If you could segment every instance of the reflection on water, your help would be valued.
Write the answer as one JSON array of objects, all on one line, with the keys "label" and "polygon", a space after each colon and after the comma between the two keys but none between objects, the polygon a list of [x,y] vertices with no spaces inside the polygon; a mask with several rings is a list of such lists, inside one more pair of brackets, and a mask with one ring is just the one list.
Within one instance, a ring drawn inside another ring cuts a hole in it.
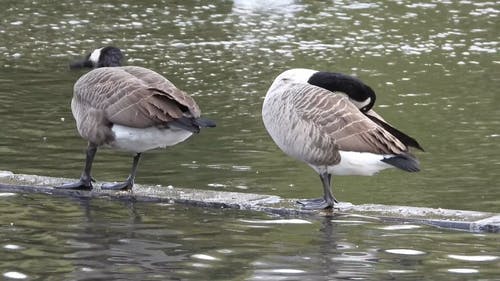
[{"label": "reflection on water", "polygon": [[0,197],[0,207],[3,211],[0,232],[0,272],[6,279],[37,280],[94,280],[98,279],[145,280],[317,280],[344,279],[395,280],[457,280],[489,279],[495,276],[500,254],[496,246],[496,235],[452,232],[422,226],[413,228],[391,227],[367,218],[338,216],[315,219],[277,218],[263,214],[230,210],[205,209],[165,204],[123,203],[97,199],[87,200],[51,197],[49,201],[45,195],[12,195]]},{"label": "reflection on water", "polygon": [[295,3],[299,1],[289,0],[266,1],[264,0],[234,0],[232,12],[238,15],[242,15],[250,13],[255,15],[256,14],[288,14],[292,15],[304,9],[303,5]]},{"label": "reflection on water", "polygon": [[[150,3],[143,1],[83,1],[4,1],[0,17],[0,170],[76,178],[82,170],[85,142],[77,135],[69,107],[73,83],[85,72],[69,72],[67,63],[94,48],[112,44],[123,48],[128,63],[154,69],[195,97],[205,115],[217,121],[218,127],[173,148],[145,154],[139,168],[136,182],[186,187],[274,194],[289,197],[315,197],[321,190],[315,172],[285,156],[270,139],[261,123],[262,98],[274,77],[289,67],[305,67],[343,72],[358,76],[378,92],[376,110],[397,127],[417,138],[428,152],[417,154],[423,164],[421,173],[409,175],[399,171],[386,171],[374,177],[335,177],[336,197],[348,202],[425,206],[498,212],[499,197],[500,133],[498,61],[498,4],[490,1],[380,1],[376,2],[316,1],[186,1]],[[2,217],[0,228],[0,268],[4,278],[45,279],[52,275],[67,279],[220,279],[319,279],[331,278],[473,280],[494,275],[499,256],[491,236],[448,232],[411,225],[383,225],[365,218],[343,217],[295,224],[287,218],[276,219],[264,215],[158,205],[151,206],[95,201],[81,201],[9,194],[0,197]],[[104,182],[126,177],[131,163],[128,155],[103,149],[97,153],[93,175]]]}]

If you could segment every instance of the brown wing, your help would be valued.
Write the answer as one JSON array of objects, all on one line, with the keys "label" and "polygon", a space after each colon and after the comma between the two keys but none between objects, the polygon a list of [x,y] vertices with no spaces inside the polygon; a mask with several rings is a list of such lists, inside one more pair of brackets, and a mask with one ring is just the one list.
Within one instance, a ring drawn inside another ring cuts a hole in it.
[{"label": "brown wing", "polygon": [[289,90],[292,97],[292,102],[297,113],[301,118],[319,131],[321,136],[329,139],[333,141],[338,150],[364,152],[368,152],[380,154],[398,154],[407,151],[407,147],[395,137],[367,117],[353,104],[349,100],[345,94],[337,92],[333,93],[322,88],[307,84],[297,84]]},{"label": "brown wing", "polygon": [[190,96],[176,88],[172,83],[156,72],[140,67],[126,66],[128,67],[119,67],[99,68],[88,73],[78,80],[75,86],[75,99],[90,108],[101,109],[105,112],[105,117],[109,122],[127,126],[141,128],[163,124],[183,116],[196,118],[200,116],[200,109]]},{"label": "brown wing", "polygon": [[384,122],[386,122],[385,119],[384,119],[378,114],[373,110],[371,109],[367,111],[366,114],[367,115],[374,117]]}]

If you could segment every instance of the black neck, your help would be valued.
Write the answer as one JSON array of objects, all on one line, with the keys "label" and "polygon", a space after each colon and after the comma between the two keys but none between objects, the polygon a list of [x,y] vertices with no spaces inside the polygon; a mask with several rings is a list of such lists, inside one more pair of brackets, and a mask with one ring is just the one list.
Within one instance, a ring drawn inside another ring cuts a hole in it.
[{"label": "black neck", "polygon": [[109,46],[108,47],[104,47],[101,51],[100,57],[99,58],[97,67],[112,67],[121,66],[122,64],[123,57],[124,57],[120,49],[115,47]]},{"label": "black neck", "polygon": [[346,94],[352,99],[359,102],[363,102],[370,98],[370,103],[362,108],[362,111],[366,112],[372,108],[375,102],[376,97],[375,93],[369,86],[365,84],[360,80],[354,77],[339,73],[318,71],[309,78],[308,83],[331,91],[337,91],[342,92]]}]

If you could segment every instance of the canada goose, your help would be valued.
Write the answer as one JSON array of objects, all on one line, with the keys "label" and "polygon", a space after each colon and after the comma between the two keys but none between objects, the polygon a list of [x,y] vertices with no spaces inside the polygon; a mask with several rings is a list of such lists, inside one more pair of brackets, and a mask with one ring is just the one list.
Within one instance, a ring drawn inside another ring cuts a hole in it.
[{"label": "canada goose", "polygon": [[83,61],[72,63],[70,68],[81,68],[85,67],[96,68],[81,77],[74,85],[74,93],[71,103],[72,113],[76,121],[77,129],[80,135],[88,141],[85,166],[79,181],[75,183],[69,183],[56,187],[66,189],[92,189],[91,166],[98,147],[104,146],[135,153],[130,174],[125,182],[114,184],[104,184],[101,188],[121,190],[131,189],[133,185],[139,160],[142,152],[161,147],[172,146],[187,139],[194,133],[198,133],[202,127],[215,127],[215,122],[200,117],[200,109],[192,97],[177,88],[168,80],[156,72],[142,67],[132,66],[120,66],[123,56],[120,50],[114,47],[105,47],[94,51],[85,57]]},{"label": "canada goose", "polygon": [[290,69],[280,74],[273,82],[266,95],[262,110],[263,122],[269,134],[280,149],[290,156],[305,162],[318,173],[323,184],[324,198],[302,200],[298,202],[306,209],[321,209],[332,208],[337,201],[330,188],[332,175],[372,175],[381,170],[394,167],[410,172],[419,172],[419,162],[409,151],[409,146],[423,150],[417,141],[391,126],[372,110],[376,97],[374,91],[357,78],[339,73],[325,72],[306,69]]}]

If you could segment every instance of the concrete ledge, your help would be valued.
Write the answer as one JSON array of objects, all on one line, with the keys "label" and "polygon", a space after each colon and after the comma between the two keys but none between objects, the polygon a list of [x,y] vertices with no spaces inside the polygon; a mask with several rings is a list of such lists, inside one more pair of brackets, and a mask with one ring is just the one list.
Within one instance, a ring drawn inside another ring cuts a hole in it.
[{"label": "concrete ledge", "polygon": [[448,229],[453,229],[474,232],[500,232],[500,214],[483,212],[415,207],[372,204],[355,205],[344,202],[338,203],[334,212],[320,211],[311,211],[303,210],[295,203],[297,199],[285,199],[278,196],[248,193],[228,192],[157,186],[135,185],[133,191],[112,191],[99,189],[100,183],[96,183],[94,189],[90,191],[82,191],[54,189],[53,186],[75,180],[33,175],[15,174],[8,171],[0,171],[0,192],[6,192],[41,193],[51,195],[58,195],[91,198],[107,198],[119,200],[130,200],[144,202],[160,202],[175,203],[214,208],[230,208],[259,211],[282,215],[325,216],[343,214],[363,216],[382,221],[404,223],[410,223],[430,225]]}]

